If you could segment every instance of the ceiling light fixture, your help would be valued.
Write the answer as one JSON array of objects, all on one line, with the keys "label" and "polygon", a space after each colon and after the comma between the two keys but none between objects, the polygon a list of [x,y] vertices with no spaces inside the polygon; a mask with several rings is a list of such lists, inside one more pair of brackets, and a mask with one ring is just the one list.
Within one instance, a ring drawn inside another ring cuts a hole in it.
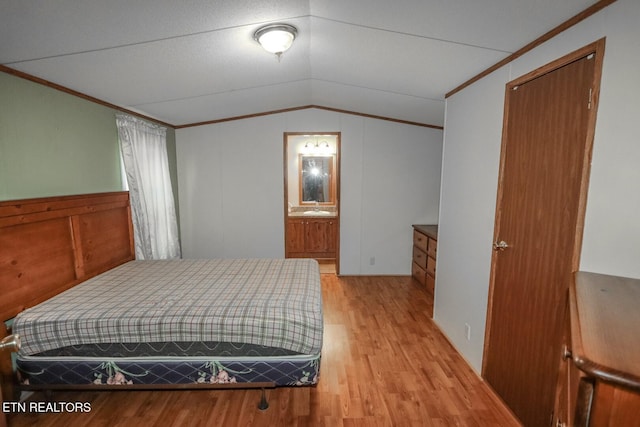
[{"label": "ceiling light fixture", "polygon": [[258,29],[254,34],[254,39],[267,51],[276,55],[279,61],[282,53],[289,49],[297,35],[297,30],[294,26],[287,24],[279,23],[265,26]]}]

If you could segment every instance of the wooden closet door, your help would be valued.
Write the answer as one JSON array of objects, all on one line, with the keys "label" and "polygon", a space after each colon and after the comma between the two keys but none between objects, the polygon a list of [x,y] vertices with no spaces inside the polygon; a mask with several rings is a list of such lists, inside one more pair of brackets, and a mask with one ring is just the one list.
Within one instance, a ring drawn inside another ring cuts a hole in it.
[{"label": "wooden closet door", "polygon": [[563,328],[563,313],[569,281],[578,259],[590,156],[590,116],[594,107],[594,85],[595,54],[576,58],[570,62],[536,75],[521,83],[507,85],[500,181],[495,234],[496,242],[503,241],[505,245],[495,247],[483,369],[483,376],[526,426],[550,425],[553,407]]}]

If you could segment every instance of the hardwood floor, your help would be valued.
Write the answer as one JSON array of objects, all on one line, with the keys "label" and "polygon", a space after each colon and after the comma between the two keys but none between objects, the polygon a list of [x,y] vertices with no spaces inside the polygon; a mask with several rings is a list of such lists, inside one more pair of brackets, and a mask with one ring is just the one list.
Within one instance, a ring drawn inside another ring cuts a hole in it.
[{"label": "hardwood floor", "polygon": [[336,266],[335,262],[321,262],[320,264],[319,262],[320,273],[323,274],[335,274],[336,272]]},{"label": "hardwood floor", "polygon": [[[337,277],[331,274],[322,274],[325,322],[325,331],[320,381],[316,387],[294,388],[280,388],[267,390],[270,408],[264,412],[257,409],[261,390],[133,391],[99,392],[56,392],[53,400],[61,402],[91,402],[90,413],[29,413],[13,414],[9,420],[9,426],[212,426],[445,426],[518,426],[517,422],[447,341],[429,317],[429,300],[425,291],[409,277]],[[33,395],[33,400],[44,400],[43,394]]]}]

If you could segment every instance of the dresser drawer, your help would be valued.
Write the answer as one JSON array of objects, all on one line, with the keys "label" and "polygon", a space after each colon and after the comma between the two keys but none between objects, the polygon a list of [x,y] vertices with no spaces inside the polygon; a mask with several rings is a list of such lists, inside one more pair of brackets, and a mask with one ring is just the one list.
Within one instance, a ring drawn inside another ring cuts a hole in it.
[{"label": "dresser drawer", "polygon": [[417,246],[413,246],[413,262],[420,266],[421,268],[426,269],[427,267],[427,254],[419,248]]},{"label": "dresser drawer", "polygon": [[423,285],[425,284],[426,278],[426,274],[425,270],[415,263],[412,263],[412,276],[419,282]]},{"label": "dresser drawer", "polygon": [[420,249],[426,253],[427,252],[428,242],[428,237],[425,235],[419,232],[414,230],[413,237],[413,244]]},{"label": "dresser drawer", "polygon": [[426,274],[425,277],[425,283],[427,291],[433,295],[434,294],[435,286],[435,278],[432,276],[428,274]]},{"label": "dresser drawer", "polygon": [[434,259],[437,258],[437,240],[430,237],[429,236],[428,241],[427,254]]},{"label": "dresser drawer", "polygon": [[434,258],[428,257],[427,258],[426,272],[430,275],[434,277],[435,277],[436,271],[436,261]]}]

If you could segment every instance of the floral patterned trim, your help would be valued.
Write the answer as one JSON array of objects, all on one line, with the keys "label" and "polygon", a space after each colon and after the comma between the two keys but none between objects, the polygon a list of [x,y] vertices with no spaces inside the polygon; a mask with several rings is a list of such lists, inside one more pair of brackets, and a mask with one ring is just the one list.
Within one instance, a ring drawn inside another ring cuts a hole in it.
[{"label": "floral patterned trim", "polygon": [[150,372],[146,371],[142,374],[134,374],[123,370],[118,367],[115,362],[104,362],[97,368],[99,369],[106,370],[107,380],[103,382],[103,373],[94,373],[94,377],[92,383],[98,385],[129,385],[133,384],[133,380],[125,378],[125,374],[131,377],[144,377]]},{"label": "floral patterned trim", "polygon": [[[319,360],[314,360],[305,366],[301,368],[303,376],[295,382],[288,384],[295,386],[305,386],[314,385],[318,383],[319,377]],[[311,372],[305,371],[304,368],[311,368]],[[315,373],[315,376],[311,379],[309,378],[312,373]]]},{"label": "floral patterned trim", "polygon": [[296,361],[286,360],[272,364],[261,361],[221,361],[217,359],[157,363],[114,359],[98,361],[79,362],[75,361],[46,361],[48,363],[20,361],[17,370],[18,382],[25,385],[82,384],[90,383],[99,386],[158,384],[207,384],[218,385],[261,382],[273,382],[278,386],[313,386],[319,382],[320,358]]},{"label": "floral patterned trim", "polygon": [[[220,362],[214,360],[206,363],[203,367],[204,369],[208,369],[210,373],[199,371],[198,374],[199,376],[195,383],[227,384],[232,383],[237,383],[236,377],[230,376],[228,372],[240,375],[252,372],[251,368],[244,371],[235,371],[224,367]],[[207,375],[210,375],[209,379],[207,381]]]}]

